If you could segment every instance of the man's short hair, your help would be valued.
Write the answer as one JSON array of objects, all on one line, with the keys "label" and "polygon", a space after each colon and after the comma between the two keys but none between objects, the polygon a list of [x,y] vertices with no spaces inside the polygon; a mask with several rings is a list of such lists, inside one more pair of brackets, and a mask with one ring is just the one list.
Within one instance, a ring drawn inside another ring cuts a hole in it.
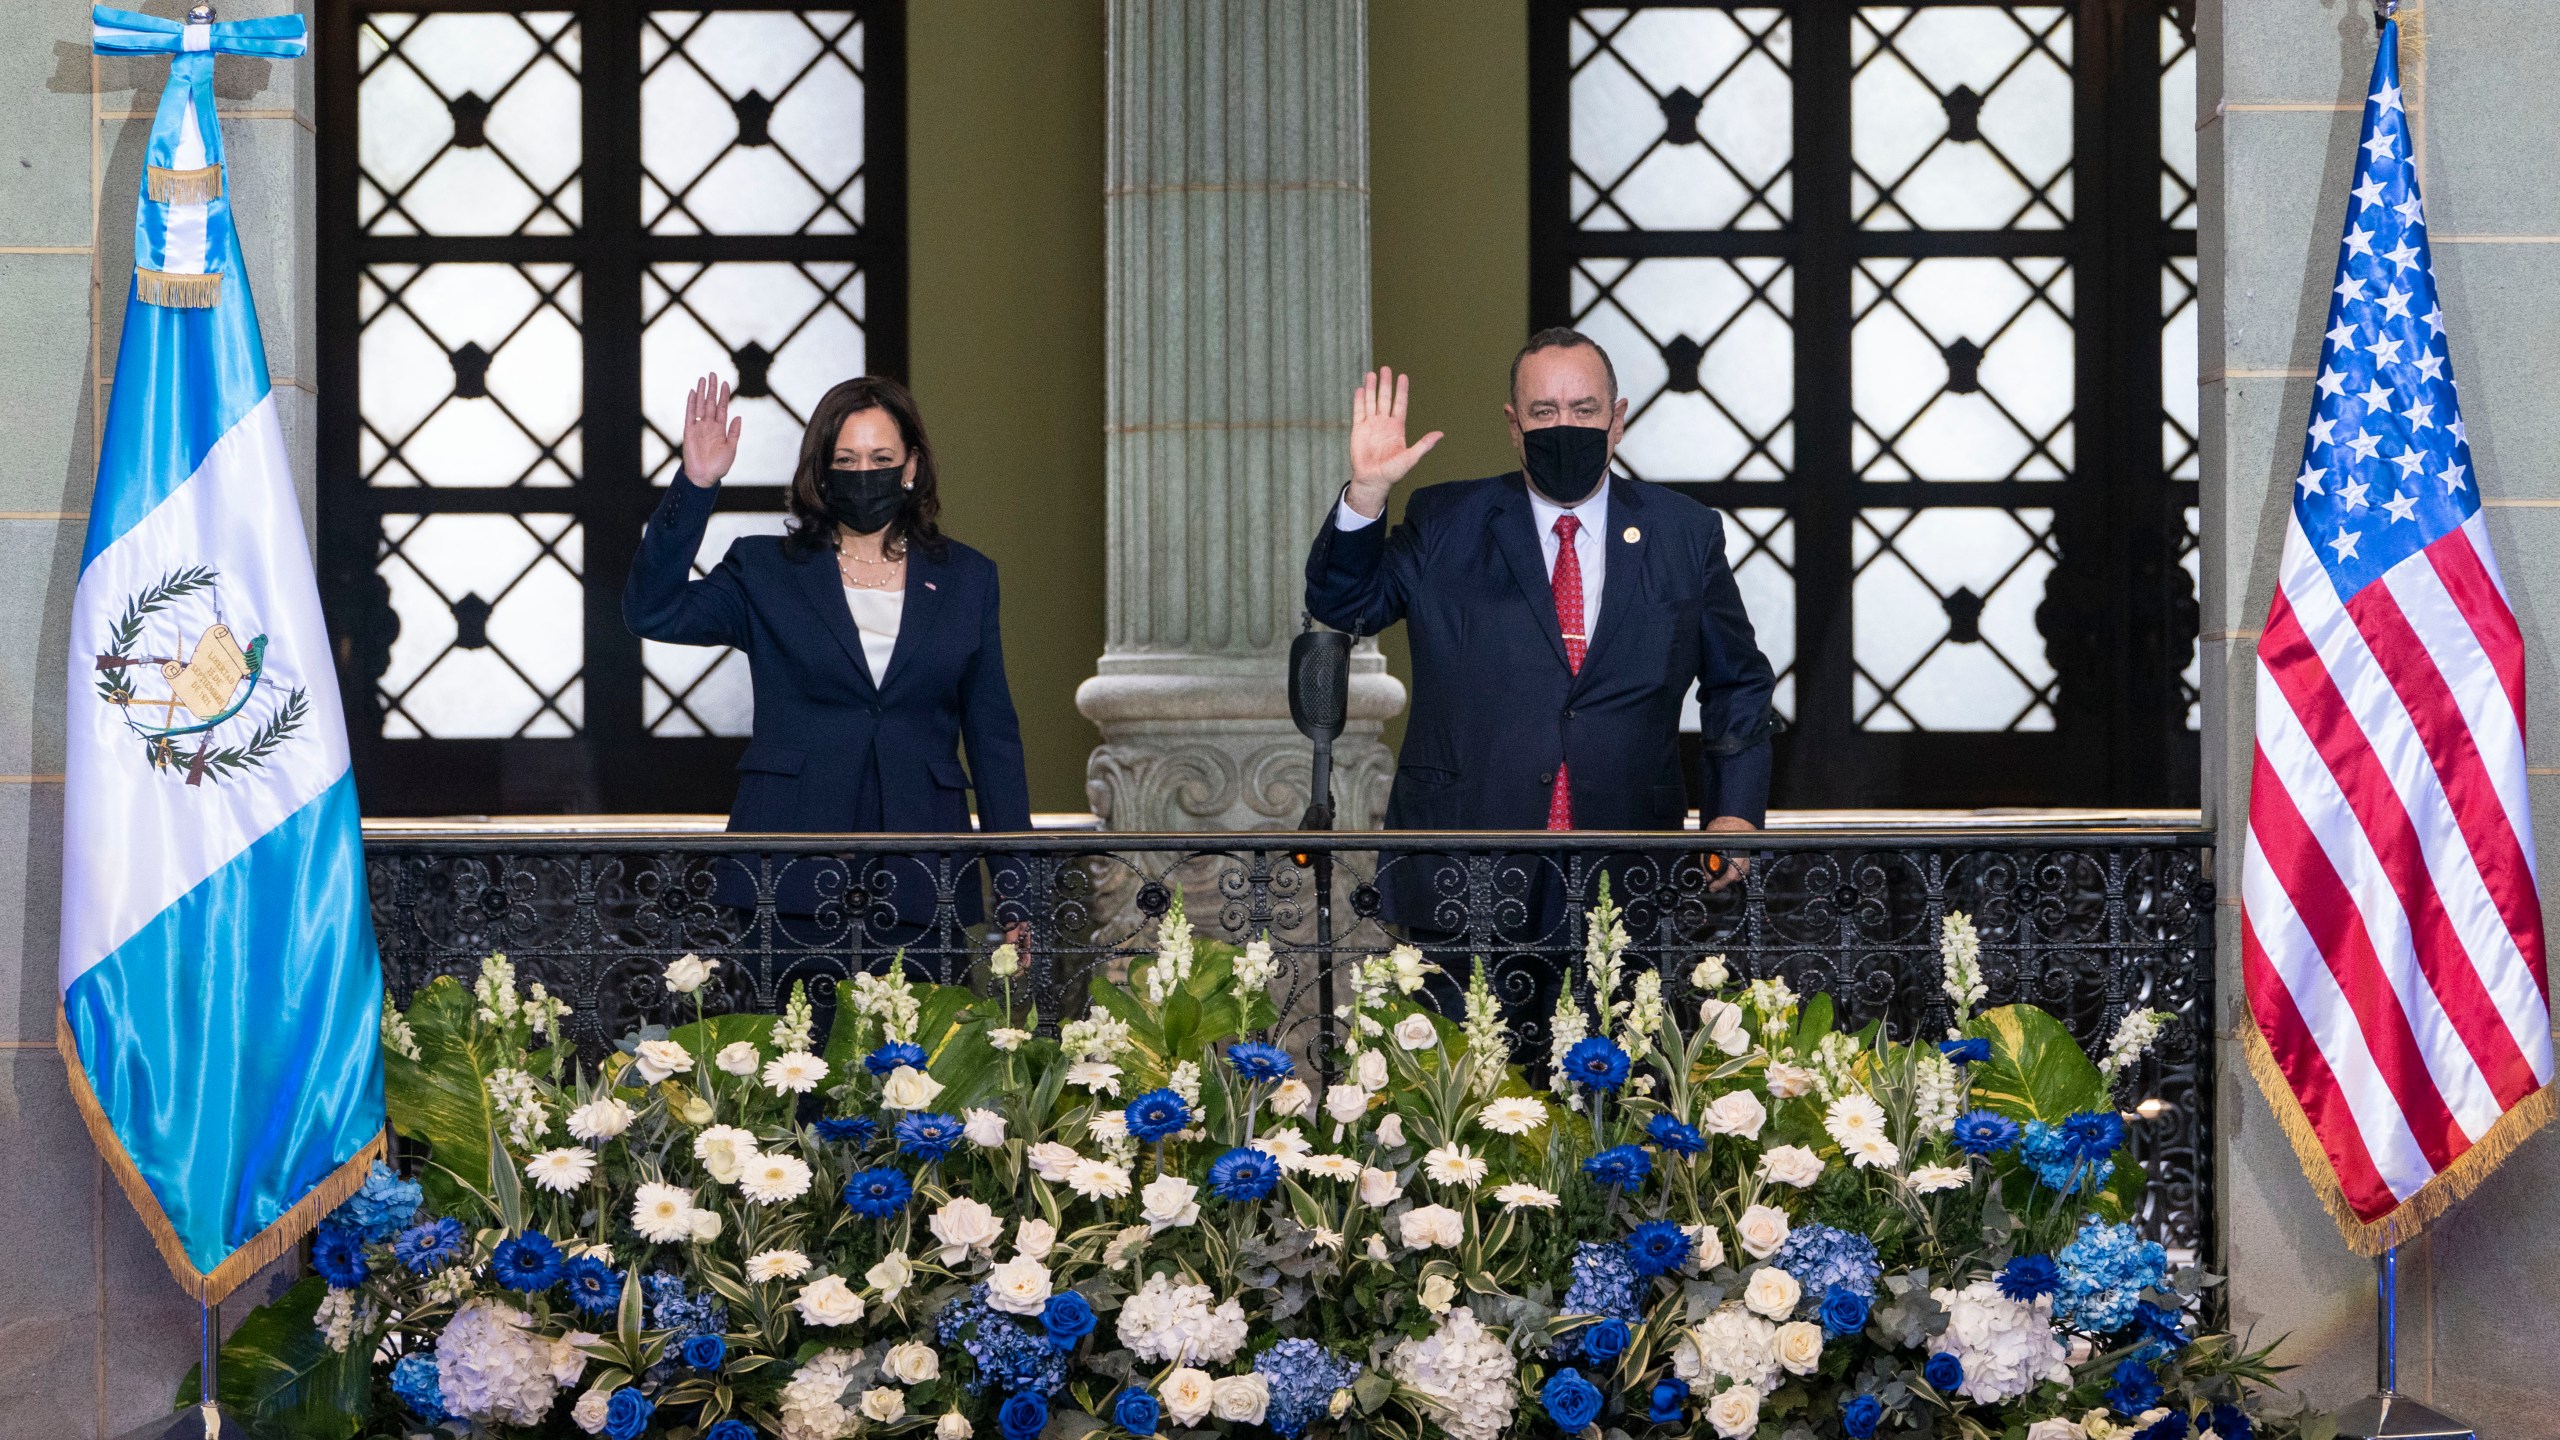
[{"label": "man's short hair", "polygon": [[1609,399],[1614,402],[1618,395],[1614,366],[1604,348],[1591,338],[1569,327],[1557,326],[1540,330],[1530,337],[1515,357],[1510,370],[1510,397],[1516,401],[1518,372],[1523,362],[1531,355],[1549,350],[1588,347],[1601,359],[1609,386]]}]

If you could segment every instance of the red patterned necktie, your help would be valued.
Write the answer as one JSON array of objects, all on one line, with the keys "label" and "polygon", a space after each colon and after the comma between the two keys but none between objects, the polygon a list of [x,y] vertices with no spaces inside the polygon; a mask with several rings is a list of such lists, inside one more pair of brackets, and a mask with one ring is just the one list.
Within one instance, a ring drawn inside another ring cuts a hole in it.
[{"label": "red patterned necktie", "polygon": [[[1553,599],[1571,672],[1577,675],[1587,650],[1582,578],[1575,540],[1581,523],[1568,512],[1559,516],[1552,527],[1560,542],[1551,575]],[[1560,761],[1555,775],[1546,824],[1548,830],[1561,831],[1573,829],[1569,779],[1566,766]]]}]

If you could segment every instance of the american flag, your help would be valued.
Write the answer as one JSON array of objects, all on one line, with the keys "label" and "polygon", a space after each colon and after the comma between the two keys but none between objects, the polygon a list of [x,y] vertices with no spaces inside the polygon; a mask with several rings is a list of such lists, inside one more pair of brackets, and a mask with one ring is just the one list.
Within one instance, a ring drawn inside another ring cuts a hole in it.
[{"label": "american flag", "polygon": [[2553,1045],[2526,773],[2524,644],[2491,552],[2438,305],[2391,24],[2381,34],[2308,430],[2275,595],[2257,652],[2255,751],[2243,876],[2242,944],[2255,1073],[2351,1245],[2368,1254],[2412,1236],[2550,1114]]}]

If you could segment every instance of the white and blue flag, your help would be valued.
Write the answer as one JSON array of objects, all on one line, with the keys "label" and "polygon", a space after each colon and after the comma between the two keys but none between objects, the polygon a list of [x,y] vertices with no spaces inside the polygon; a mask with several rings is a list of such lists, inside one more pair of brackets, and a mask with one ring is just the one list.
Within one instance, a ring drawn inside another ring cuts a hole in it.
[{"label": "white and blue flag", "polygon": [[215,1302],[297,1240],[359,1184],[383,1143],[380,968],[369,917],[357,807],[333,664],[259,330],[232,222],[212,83],[216,53],[295,57],[305,50],[301,18],[174,22],[100,7],[93,13],[98,54],[170,56],[172,69],[154,121],[136,227],[137,257],[72,615],[60,972],[60,1041],[91,1133],[183,1286]]}]

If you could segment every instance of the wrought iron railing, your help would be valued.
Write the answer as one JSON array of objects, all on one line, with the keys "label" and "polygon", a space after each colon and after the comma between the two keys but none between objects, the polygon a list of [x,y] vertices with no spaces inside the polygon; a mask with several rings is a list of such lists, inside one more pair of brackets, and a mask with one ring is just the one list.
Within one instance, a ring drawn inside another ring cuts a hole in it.
[{"label": "wrought iron railing", "polygon": [[[1978,927],[1990,1004],[2022,1000],[2049,1010],[2094,1049],[2130,1009],[2161,1008],[2176,1016],[2149,1057],[2123,1077],[2118,1099],[2140,1117],[2132,1142],[2151,1175],[2143,1227],[2166,1244],[2211,1255],[2213,901],[2207,831],[2168,827],[1764,832],[1711,856],[1698,835],[1444,833],[784,837],[664,833],[535,833],[369,826],[367,848],[377,931],[391,991],[403,1000],[436,975],[468,976],[491,950],[571,1004],[567,1037],[591,1058],[640,1025],[685,1020],[660,981],[664,962],[688,952],[724,961],[706,1001],[713,1010],[776,1010],[796,980],[826,1012],[843,977],[903,955],[917,974],[968,984],[1006,926],[1025,937],[1026,983],[1048,1023],[1081,1007],[1088,979],[1149,952],[1177,888],[1200,940],[1236,944],[1267,935],[1278,956],[1283,1039],[1320,1063],[1331,1052],[1336,962],[1385,951],[1421,923],[1429,951],[1453,971],[1482,955],[1530,1061],[1544,1055],[1546,1014],[1582,947],[1582,915],[1606,873],[1639,959],[1662,970],[1667,995],[1684,1000],[1696,960],[1722,954],[1735,977],[1784,976],[1798,993],[1828,992],[1844,1028],[1881,1020],[1896,1036],[1942,1029],[1951,1017],[1939,983],[1939,920],[1960,910]],[[986,923],[971,924],[983,866]]]}]

